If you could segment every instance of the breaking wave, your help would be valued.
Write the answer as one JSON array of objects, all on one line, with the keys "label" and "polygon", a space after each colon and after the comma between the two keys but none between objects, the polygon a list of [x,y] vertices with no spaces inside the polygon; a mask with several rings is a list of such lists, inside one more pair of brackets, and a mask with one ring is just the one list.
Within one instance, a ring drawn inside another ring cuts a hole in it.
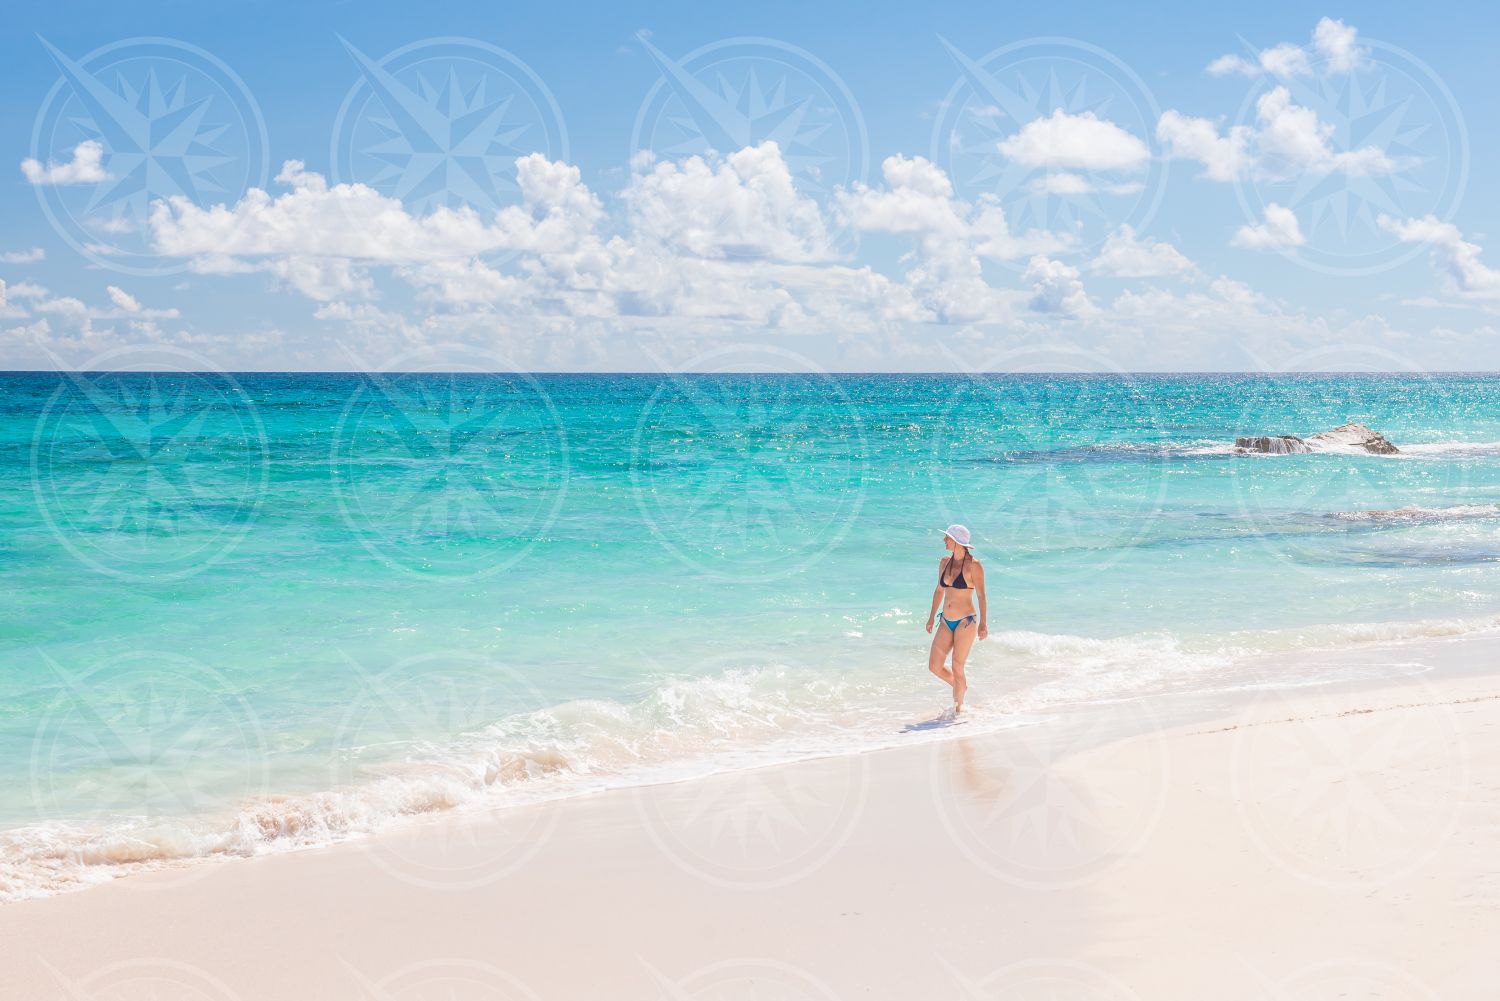
[{"label": "breaking wave", "polygon": [[[373,833],[413,818],[473,807],[492,808],[558,799],[608,788],[680,780],[731,770],[948,738],[943,729],[913,734],[911,723],[933,713],[939,700],[924,671],[912,666],[909,652],[887,651],[886,662],[858,680],[779,665],[664,682],[635,701],[576,700],[512,716],[438,746],[414,744],[401,759],[346,770],[349,780],[323,792],[251,798],[227,814],[190,818],[140,818],[99,827],[60,821],[0,832],[0,901],[46,896],[141,871],[325,845]],[[1210,691],[1265,686],[1269,662],[1285,683],[1304,683],[1324,668],[1320,659],[1287,660],[1285,653],[1463,634],[1500,628],[1500,616],[1241,632],[1184,638],[1162,633],[1105,639],[1015,631],[992,634],[989,648],[1005,661],[1005,687],[973,705],[965,736],[1037,722],[1061,707],[1191,687]]]}]

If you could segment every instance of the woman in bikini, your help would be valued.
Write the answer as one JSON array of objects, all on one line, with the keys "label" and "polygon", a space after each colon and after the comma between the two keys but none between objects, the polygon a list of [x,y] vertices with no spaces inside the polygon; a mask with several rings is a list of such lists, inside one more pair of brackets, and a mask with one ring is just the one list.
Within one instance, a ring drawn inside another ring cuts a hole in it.
[{"label": "woman in bikini", "polygon": [[[941,608],[941,622],[933,638],[929,656],[929,670],[952,688],[955,715],[961,712],[967,687],[965,672],[966,662],[975,640],[987,638],[987,607],[983,567],[970,551],[970,532],[963,525],[952,525],[943,534],[948,554],[940,562],[938,583],[934,591],[926,631],[934,634],[935,621]],[[951,650],[953,667],[944,666]]]}]

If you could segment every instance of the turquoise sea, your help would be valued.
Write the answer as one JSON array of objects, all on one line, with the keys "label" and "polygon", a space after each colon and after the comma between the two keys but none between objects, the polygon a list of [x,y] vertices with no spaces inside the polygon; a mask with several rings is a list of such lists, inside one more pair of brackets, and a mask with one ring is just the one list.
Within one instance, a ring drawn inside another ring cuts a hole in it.
[{"label": "turquoise sea", "polygon": [[[0,373],[0,898],[48,894],[148,866],[322,844],[444,809],[495,806],[944,735],[902,731],[944,708],[947,690],[925,671],[925,619],[946,524],[969,524],[989,577],[991,632],[969,665],[975,726],[1033,724],[1078,703],[1163,690],[1316,681],[1316,658],[1286,656],[1280,677],[1251,655],[1495,627],[1500,617],[1500,378],[1474,375],[1140,376],[641,375]],[[1401,454],[1237,455],[1236,435],[1324,430],[1351,421],[1385,432]]]}]

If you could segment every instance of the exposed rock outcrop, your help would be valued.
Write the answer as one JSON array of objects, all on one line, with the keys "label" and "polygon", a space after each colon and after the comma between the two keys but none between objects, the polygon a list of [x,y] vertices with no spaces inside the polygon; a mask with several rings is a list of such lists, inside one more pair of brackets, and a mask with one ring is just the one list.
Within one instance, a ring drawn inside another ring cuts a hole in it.
[{"label": "exposed rock outcrop", "polygon": [[1236,448],[1252,452],[1271,454],[1285,454],[1306,453],[1314,450],[1301,438],[1294,435],[1240,437],[1235,440]]},{"label": "exposed rock outcrop", "polygon": [[1310,435],[1306,439],[1292,435],[1238,437],[1235,442],[1236,448],[1244,451],[1268,454],[1297,454],[1328,450],[1357,450],[1378,455],[1398,454],[1399,450],[1380,433],[1362,424],[1345,424],[1331,430]]},{"label": "exposed rock outcrop", "polygon": [[1399,450],[1380,433],[1362,424],[1344,424],[1330,431],[1320,433],[1310,436],[1309,440],[1326,443],[1331,445],[1361,449],[1369,453],[1382,455],[1397,454]]}]

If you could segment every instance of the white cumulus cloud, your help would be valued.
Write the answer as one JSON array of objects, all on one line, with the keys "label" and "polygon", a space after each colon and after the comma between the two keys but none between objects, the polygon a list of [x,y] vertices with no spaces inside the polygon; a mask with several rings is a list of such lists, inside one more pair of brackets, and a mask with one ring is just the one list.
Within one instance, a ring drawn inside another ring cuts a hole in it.
[{"label": "white cumulus cloud", "polygon": [[1027,305],[1036,312],[1072,315],[1087,315],[1093,313],[1095,308],[1086,293],[1077,267],[1039,255],[1031,258],[1022,279],[1031,284],[1031,295]]},{"label": "white cumulus cloud", "polygon": [[[767,143],[735,152],[663,162],[641,155],[607,201],[587,188],[576,167],[532,155],[515,161],[520,203],[495,213],[440,209],[420,215],[367,186],[333,184],[293,160],[284,165],[274,192],[251,191],[234,203],[204,208],[179,200],[156,203],[149,228],[158,250],[187,258],[199,273],[257,273],[315,300],[318,321],[344,325],[359,343],[397,345],[454,337],[505,338],[565,367],[618,351],[646,349],[667,356],[707,340],[745,334],[818,335],[888,368],[922,357],[921,327],[943,324],[939,337],[1059,337],[1061,332],[1114,338],[1124,358],[1171,323],[1178,344],[1184,308],[1228,318],[1221,330],[1278,330],[1285,321],[1252,291],[1225,278],[1209,282],[1176,247],[1123,226],[1110,233],[1097,254],[1079,259],[1074,231],[1013,230],[998,197],[962,198],[943,169],[921,156],[887,157],[878,181],[836,189],[824,204],[799,189],[777,144]],[[63,296],[39,302],[12,284],[4,299],[29,322],[48,320],[53,330],[105,329],[102,316],[135,325],[155,314],[122,288],[113,288],[104,312]],[[1130,289],[1107,306],[1086,288],[1085,273],[1125,281],[1176,278],[1195,291],[1174,297]],[[841,228],[899,254],[891,264],[849,264],[865,247],[831,246],[829,234]],[[1095,160],[1092,167],[1039,169],[1063,185],[1103,163],[1135,163],[1132,157]]]},{"label": "white cumulus cloud", "polygon": [[1168,157],[1195,160],[1204,166],[1206,176],[1213,180],[1231,181],[1245,173],[1252,161],[1250,150],[1253,130],[1246,126],[1234,126],[1221,136],[1215,123],[1209,119],[1185,116],[1174,110],[1168,110],[1159,120],[1156,133]]},{"label": "white cumulus cloud", "polygon": [[1287,41],[1259,51],[1250,58],[1234,54],[1227,54],[1216,59],[1205,68],[1213,76],[1236,74],[1253,77],[1265,74],[1282,78],[1313,74],[1317,69],[1328,75],[1351,73],[1364,62],[1367,53],[1357,45],[1357,28],[1325,16],[1313,27],[1311,48]]},{"label": "white cumulus cloud", "polygon": [[1207,178],[1228,181],[1254,173],[1277,178],[1304,173],[1324,174],[1339,171],[1352,175],[1375,175],[1393,172],[1398,166],[1380,148],[1369,146],[1340,151],[1331,146],[1335,126],[1321,121],[1314,110],[1294,103],[1287,88],[1279,85],[1262,95],[1256,102],[1257,121],[1255,126],[1234,126],[1221,136],[1218,125],[1211,120],[1186,116],[1172,109],[1164,113],[1158,122],[1157,135],[1168,157],[1198,161],[1204,166]]},{"label": "white cumulus cloud", "polygon": [[1141,139],[1109,120],[1099,118],[1091,112],[1071,115],[1057,108],[1050,116],[1029,121],[1016,133],[1001,141],[999,147],[1001,153],[1024,166],[1060,170],[1081,169],[1094,170],[1136,170],[1150,159],[1150,151]]},{"label": "white cumulus cloud", "polygon": [[1131,278],[1187,277],[1196,273],[1196,266],[1169,243],[1137,237],[1131,225],[1123,225],[1107,237],[1097,256],[1088,265],[1092,272],[1112,277]]},{"label": "white cumulus cloud", "polygon": [[1259,64],[1266,72],[1276,76],[1292,76],[1310,72],[1311,66],[1306,50],[1292,43],[1282,43],[1262,51],[1259,55]]},{"label": "white cumulus cloud", "polygon": [[32,157],[21,161],[21,171],[32,185],[62,185],[95,183],[110,179],[102,165],[103,147],[98,141],[86,140],[75,147],[71,161],[60,163],[50,161],[45,165]]},{"label": "white cumulus cloud", "polygon": [[1480,259],[1483,248],[1464,239],[1460,230],[1453,224],[1441,221],[1430,214],[1420,218],[1400,220],[1384,215],[1378,221],[1380,226],[1404,242],[1423,243],[1430,245],[1434,267],[1444,274],[1455,292],[1462,297],[1477,300],[1500,300],[1500,270],[1486,265]]},{"label": "white cumulus cloud", "polygon": [[1266,205],[1264,222],[1256,225],[1246,225],[1239,228],[1230,241],[1233,246],[1249,249],[1268,249],[1297,246],[1306,242],[1295,214],[1292,210],[1274,203]]},{"label": "white cumulus cloud", "polygon": [[882,164],[884,187],[857,184],[837,197],[840,214],[859,232],[881,232],[907,237],[915,246],[907,258],[906,284],[917,301],[923,303],[938,321],[950,323],[974,322],[1008,313],[1010,296],[990,285],[983,277],[982,259],[1012,260],[1057,252],[1070,242],[1045,230],[1012,234],[1001,205],[992,196],[972,203],[956,198],[950,179],[942,169],[923,158],[898,155],[888,157]]},{"label": "white cumulus cloud", "polygon": [[1233,74],[1238,74],[1248,76],[1257,76],[1261,71],[1259,64],[1236,54],[1225,54],[1212,61],[1205,69],[1208,74],[1214,76],[1225,76]]},{"label": "white cumulus cloud", "polygon": [[1390,172],[1394,166],[1384,152],[1373,146],[1337,152],[1330,146],[1335,127],[1330,123],[1321,122],[1314,110],[1294,104],[1286,87],[1277,86],[1257,100],[1257,115],[1260,127],[1256,137],[1263,164],[1273,170],[1328,172],[1338,170],[1353,174],[1377,174]]},{"label": "white cumulus cloud", "polygon": [[149,219],[155,250],[166,255],[221,261],[226,258],[289,255],[387,262],[429,260],[524,248],[537,250],[571,245],[603,215],[597,199],[583,186],[578,168],[533,154],[517,160],[517,176],[523,203],[503,210],[487,221],[472,209],[440,207],[426,216],[412,216],[400,202],[360,183],[329,186],[321,175],[306,171],[301,161],[287,161],[275,180],[291,189],[276,197],[253,188],[235,205],[201,208],[182,196],[155,202]]},{"label": "white cumulus cloud", "polygon": [[635,174],[622,196],[630,207],[635,232],[701,257],[767,257],[785,260],[817,260],[829,255],[827,232],[819,205],[796,190],[790,171],[775,141],[742,149],[713,164],[694,156],[679,164],[664,161]]},{"label": "white cumulus cloud", "polygon": [[107,287],[108,296],[118,309],[127,313],[137,313],[141,311],[141,305],[133,296],[116,286],[111,285]]},{"label": "white cumulus cloud", "polygon": [[1327,62],[1329,71],[1337,73],[1351,72],[1364,61],[1365,53],[1357,44],[1357,29],[1338,20],[1324,16],[1314,28],[1314,48]]},{"label": "white cumulus cloud", "polygon": [[1093,182],[1079,174],[1068,172],[1045,174],[1032,182],[1030,186],[1032,190],[1041,193],[1059,195],[1079,195],[1092,193],[1096,190]]},{"label": "white cumulus cloud", "polygon": [[29,350],[41,349],[34,362],[56,363],[56,350],[71,354],[81,352],[80,360],[128,337],[137,340],[159,340],[163,334],[156,320],[179,318],[179,311],[174,308],[147,308],[118,286],[107,286],[111,306],[105,307],[92,306],[76,296],[59,295],[33,281],[9,285],[0,280],[0,318],[31,320],[27,325],[0,331],[0,346],[8,339],[11,347],[24,346]]}]

